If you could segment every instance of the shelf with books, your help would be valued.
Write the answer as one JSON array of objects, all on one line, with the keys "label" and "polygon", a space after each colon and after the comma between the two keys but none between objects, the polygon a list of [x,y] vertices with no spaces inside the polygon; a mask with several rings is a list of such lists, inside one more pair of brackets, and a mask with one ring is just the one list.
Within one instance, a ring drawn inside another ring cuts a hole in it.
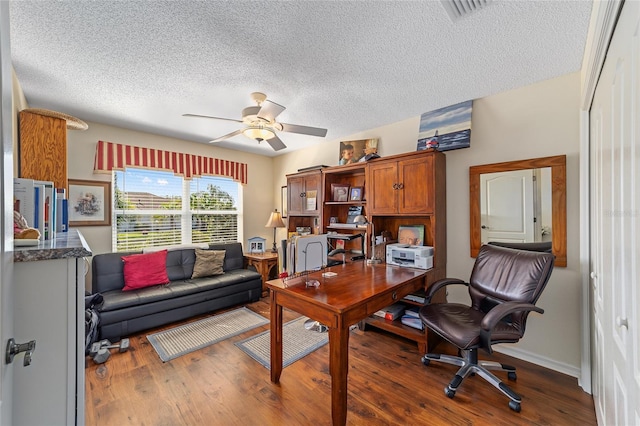
[{"label": "shelf with books", "polygon": [[[360,330],[365,330],[367,325],[390,332],[413,341],[417,343],[419,352],[423,354],[433,349],[440,342],[440,337],[434,333],[424,329],[417,328],[421,323],[417,313],[423,303],[407,299],[406,296],[394,304],[403,306],[403,310],[402,315],[393,320],[386,319],[376,315],[373,315],[365,319],[360,326]],[[434,295],[432,303],[441,303],[446,301],[446,292],[442,289]],[[410,309],[414,312],[412,316],[418,321],[411,321],[412,325],[403,324],[402,318],[406,315],[406,309]],[[412,295],[424,295],[424,290],[412,293]],[[432,282],[428,275],[425,282]]]}]

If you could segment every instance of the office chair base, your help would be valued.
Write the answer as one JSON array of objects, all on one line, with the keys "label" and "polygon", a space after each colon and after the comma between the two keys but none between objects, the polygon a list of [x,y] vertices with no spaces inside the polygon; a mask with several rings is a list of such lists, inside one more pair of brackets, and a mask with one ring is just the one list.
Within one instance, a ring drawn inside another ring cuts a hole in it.
[{"label": "office chair base", "polygon": [[497,370],[506,371],[510,380],[516,380],[515,367],[491,361],[478,361],[477,356],[477,350],[472,350],[462,351],[465,356],[461,357],[439,354],[425,354],[422,358],[422,363],[427,367],[432,360],[459,366],[460,368],[449,384],[444,390],[445,394],[450,398],[454,397],[457,390],[464,379],[470,375],[478,374],[488,382],[510,398],[509,407],[516,412],[520,412],[521,397],[497,377],[488,370]]}]

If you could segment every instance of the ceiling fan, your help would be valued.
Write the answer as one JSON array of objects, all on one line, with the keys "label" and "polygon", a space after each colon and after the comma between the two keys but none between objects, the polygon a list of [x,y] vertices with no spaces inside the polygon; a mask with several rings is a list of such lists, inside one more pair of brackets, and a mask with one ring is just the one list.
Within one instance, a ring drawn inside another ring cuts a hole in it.
[{"label": "ceiling fan", "polygon": [[246,107],[242,111],[242,120],[194,114],[183,114],[183,116],[194,117],[211,118],[221,120],[232,121],[245,124],[245,127],[210,141],[210,143],[213,143],[228,139],[239,134],[243,134],[248,137],[257,140],[259,143],[265,139],[276,152],[287,147],[276,134],[277,131],[289,132],[320,137],[326,136],[327,129],[276,122],[276,118],[281,112],[285,110],[285,107],[269,100],[264,93],[257,92],[253,92],[250,97],[258,105]]}]

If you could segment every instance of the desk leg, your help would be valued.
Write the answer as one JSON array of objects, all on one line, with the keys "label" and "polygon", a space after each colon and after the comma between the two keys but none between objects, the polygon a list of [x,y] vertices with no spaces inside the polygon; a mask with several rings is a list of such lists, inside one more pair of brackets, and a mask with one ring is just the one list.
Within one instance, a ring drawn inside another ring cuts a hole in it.
[{"label": "desk leg", "polygon": [[270,334],[271,338],[270,343],[270,361],[271,381],[274,383],[278,383],[282,370],[283,355],[282,354],[282,323],[283,311],[282,306],[277,304],[275,298],[275,292],[270,292],[270,320]]},{"label": "desk leg", "polygon": [[349,329],[339,328],[329,328],[330,362],[331,388],[332,398],[331,402],[332,408],[332,420],[334,426],[338,425],[342,426],[346,424],[347,410],[347,385],[348,363],[349,337]]}]

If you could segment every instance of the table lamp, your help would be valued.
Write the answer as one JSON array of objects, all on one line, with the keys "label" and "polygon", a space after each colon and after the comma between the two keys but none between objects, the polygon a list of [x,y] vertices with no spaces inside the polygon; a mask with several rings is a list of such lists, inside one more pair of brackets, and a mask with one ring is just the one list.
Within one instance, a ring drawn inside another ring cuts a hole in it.
[{"label": "table lamp", "polygon": [[359,215],[354,218],[354,223],[362,225],[369,223],[372,229],[371,234],[371,257],[366,261],[368,265],[382,263],[381,259],[376,258],[375,253],[375,233],[374,226],[373,222],[368,222],[367,218],[363,215]]},{"label": "table lamp", "polygon": [[286,227],[282,219],[281,213],[276,210],[271,213],[270,217],[265,227],[273,227],[273,240],[274,238],[272,252],[277,253],[276,236],[276,228],[281,228]]}]

